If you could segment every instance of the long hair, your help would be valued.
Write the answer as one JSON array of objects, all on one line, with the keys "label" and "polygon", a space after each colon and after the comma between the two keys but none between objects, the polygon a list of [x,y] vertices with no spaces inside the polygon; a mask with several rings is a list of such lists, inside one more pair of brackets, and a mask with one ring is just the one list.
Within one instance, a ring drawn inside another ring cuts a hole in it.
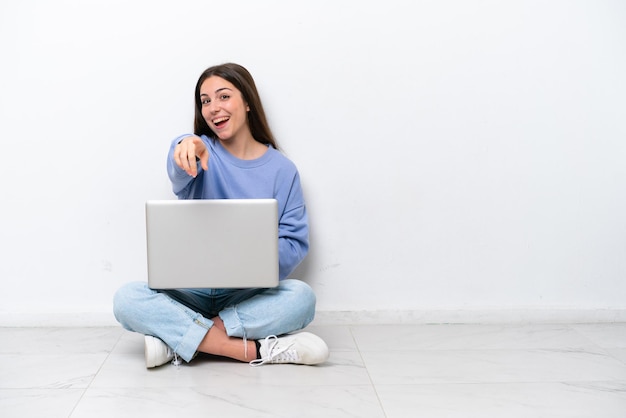
[{"label": "long hair", "polygon": [[240,65],[232,63],[227,63],[219,65],[213,66],[205,70],[198,79],[195,90],[195,102],[194,133],[199,136],[205,135],[213,139],[218,137],[209,127],[202,115],[202,106],[200,96],[200,90],[201,86],[206,79],[212,76],[217,76],[231,83],[241,92],[243,99],[248,105],[250,109],[248,113],[248,122],[253,138],[260,143],[269,145],[278,150],[276,141],[269,127],[261,101],[253,78],[246,68]]}]

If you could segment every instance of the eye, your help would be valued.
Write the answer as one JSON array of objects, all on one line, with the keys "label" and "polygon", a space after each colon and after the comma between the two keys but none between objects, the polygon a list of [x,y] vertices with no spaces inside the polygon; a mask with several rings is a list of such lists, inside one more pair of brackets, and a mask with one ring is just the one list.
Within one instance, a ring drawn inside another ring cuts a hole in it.
[{"label": "eye", "polygon": [[221,100],[228,100],[230,97],[230,95],[226,94],[222,94],[220,97]]}]

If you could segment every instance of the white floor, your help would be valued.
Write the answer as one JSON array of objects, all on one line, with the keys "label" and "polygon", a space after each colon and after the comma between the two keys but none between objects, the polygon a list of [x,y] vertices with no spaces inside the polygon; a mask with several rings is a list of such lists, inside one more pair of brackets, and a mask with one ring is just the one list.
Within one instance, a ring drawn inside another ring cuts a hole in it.
[{"label": "white floor", "polygon": [[272,365],[255,368],[228,360],[202,357],[180,367],[169,365],[150,370],[144,368],[142,337],[116,328],[0,328],[0,414],[2,418],[55,417],[88,418],[107,417],[251,417],[385,417],[389,418],[422,417],[507,417],[589,418],[626,417],[626,324],[570,325],[402,325],[316,326],[309,329],[326,339],[331,349],[330,362],[321,366]]}]

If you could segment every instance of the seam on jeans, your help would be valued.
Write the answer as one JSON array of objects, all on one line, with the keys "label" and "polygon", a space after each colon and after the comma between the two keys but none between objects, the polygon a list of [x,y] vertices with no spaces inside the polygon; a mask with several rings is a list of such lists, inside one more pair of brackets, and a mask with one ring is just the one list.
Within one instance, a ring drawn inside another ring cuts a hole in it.
[{"label": "seam on jeans", "polygon": [[[197,312],[172,298],[169,298],[169,302],[176,308],[190,318],[195,323],[202,326],[207,329],[210,329],[210,327],[197,319],[200,317],[205,318],[202,314]],[[192,311],[193,315],[190,314]]]},{"label": "seam on jeans", "polygon": [[[196,319],[192,320],[197,324],[208,330],[208,329],[212,328],[203,322]],[[199,313],[198,315],[200,315]]]}]

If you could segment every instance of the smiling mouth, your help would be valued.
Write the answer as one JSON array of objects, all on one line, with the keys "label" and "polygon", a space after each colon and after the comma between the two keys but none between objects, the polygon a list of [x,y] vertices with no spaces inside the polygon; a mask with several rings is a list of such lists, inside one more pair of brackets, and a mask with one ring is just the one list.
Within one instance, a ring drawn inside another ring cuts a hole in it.
[{"label": "smiling mouth", "polygon": [[219,127],[225,124],[230,118],[225,116],[226,117],[223,117],[217,118],[212,121],[215,126],[218,127]]}]

